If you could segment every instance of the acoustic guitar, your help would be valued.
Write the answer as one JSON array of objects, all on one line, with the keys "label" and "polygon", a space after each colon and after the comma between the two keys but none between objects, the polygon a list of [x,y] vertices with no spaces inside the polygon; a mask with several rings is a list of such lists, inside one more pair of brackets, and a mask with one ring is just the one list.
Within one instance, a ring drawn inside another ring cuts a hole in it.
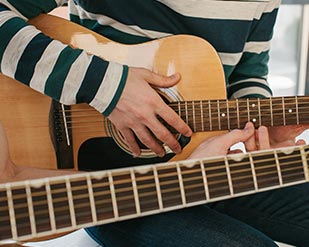
[{"label": "acoustic guitar", "polygon": [[[167,75],[177,71],[181,73],[181,81],[174,87],[167,89],[158,89],[158,92],[167,103],[193,130],[194,134],[190,140],[175,134],[184,148],[181,154],[175,155],[166,147],[167,155],[163,158],[158,158],[149,150],[143,147],[141,157],[137,159],[132,158],[130,152],[121,135],[109,121],[92,108],[85,104],[66,106],[50,100],[47,96],[42,95],[7,77],[0,75],[0,104],[1,119],[8,134],[13,159],[16,163],[49,168],[59,167],[88,169],[111,168],[102,166],[103,162],[114,167],[128,165],[136,165],[185,159],[203,140],[224,131],[236,128],[242,128],[248,120],[257,125],[274,126],[305,123],[309,123],[309,117],[307,113],[308,97],[282,97],[262,99],[250,99],[226,100],[226,92],[224,74],[220,60],[214,48],[206,41],[197,37],[186,35],[176,35],[136,45],[126,45],[117,43],[107,39],[85,28],[61,18],[48,15],[42,15],[29,21],[48,36],[102,57],[107,60],[113,61],[128,65],[147,68],[160,74]],[[90,145],[92,140],[97,141],[100,145]],[[100,156],[99,161],[92,159],[96,156]],[[96,146],[96,153],[92,150]],[[94,166],[88,168],[89,163]],[[89,154],[83,157],[83,153]]]},{"label": "acoustic guitar", "polygon": [[190,160],[132,167],[127,168],[77,174],[57,177],[0,184],[0,245],[10,239],[20,241],[62,233],[85,227],[119,221],[190,207],[207,203],[303,183],[309,181],[308,164],[309,145],[292,147],[214,157],[197,160]]}]

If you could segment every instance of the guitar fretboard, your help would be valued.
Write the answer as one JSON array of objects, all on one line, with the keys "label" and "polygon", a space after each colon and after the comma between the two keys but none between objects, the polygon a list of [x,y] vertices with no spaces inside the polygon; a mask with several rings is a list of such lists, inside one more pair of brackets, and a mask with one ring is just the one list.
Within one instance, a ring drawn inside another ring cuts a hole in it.
[{"label": "guitar fretboard", "polygon": [[187,124],[191,127],[194,132],[208,131],[227,130],[239,128],[243,128],[246,122],[250,121],[254,123],[256,127],[263,125],[266,126],[275,126],[301,124],[309,123],[309,116],[308,114],[309,108],[308,104],[309,100],[309,96],[295,96],[291,97],[276,97],[260,99],[258,98],[243,99],[227,100],[208,100],[194,101],[174,102],[169,104]]},{"label": "guitar fretboard", "polygon": [[7,239],[22,240],[54,234],[73,230],[88,226],[108,223],[192,206],[233,197],[255,193],[262,191],[301,183],[309,180],[307,158],[309,151],[309,146],[285,149],[264,151],[198,160],[183,161],[106,171],[79,174],[52,178],[10,183],[0,185],[0,242]]}]

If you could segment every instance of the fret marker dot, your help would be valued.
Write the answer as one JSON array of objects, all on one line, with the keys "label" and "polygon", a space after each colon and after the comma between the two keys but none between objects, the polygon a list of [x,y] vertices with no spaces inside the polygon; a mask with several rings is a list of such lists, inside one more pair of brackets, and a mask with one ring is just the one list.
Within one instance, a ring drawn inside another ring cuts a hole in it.
[{"label": "fret marker dot", "polygon": [[253,102],[252,107],[254,108],[256,106]]},{"label": "fret marker dot", "polygon": [[222,113],[221,116],[224,117],[227,115],[224,113]]},{"label": "fret marker dot", "polygon": [[252,121],[253,122],[255,123],[257,121],[256,118],[253,118]]},{"label": "fret marker dot", "polygon": [[288,112],[291,113],[294,111],[291,109],[289,109]]}]

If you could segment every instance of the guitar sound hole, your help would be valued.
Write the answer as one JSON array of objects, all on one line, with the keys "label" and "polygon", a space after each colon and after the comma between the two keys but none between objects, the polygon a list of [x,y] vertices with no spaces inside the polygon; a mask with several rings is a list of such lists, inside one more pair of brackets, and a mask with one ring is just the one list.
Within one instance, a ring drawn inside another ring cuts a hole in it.
[{"label": "guitar sound hole", "polygon": [[166,162],[175,155],[172,153],[168,154],[161,158],[160,157],[148,158],[133,158],[133,156],[122,150],[115,142],[112,137],[106,137],[102,138],[96,138],[90,139],[83,143],[80,148],[78,154],[78,169],[85,171],[98,170],[102,170],[120,168],[131,166],[151,164],[163,162]]}]

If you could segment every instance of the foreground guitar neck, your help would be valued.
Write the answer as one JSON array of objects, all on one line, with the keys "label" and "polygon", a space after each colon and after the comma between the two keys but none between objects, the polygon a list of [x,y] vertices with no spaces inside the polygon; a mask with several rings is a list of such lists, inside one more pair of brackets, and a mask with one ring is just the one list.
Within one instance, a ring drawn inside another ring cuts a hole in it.
[{"label": "foreground guitar neck", "polygon": [[54,178],[10,183],[0,185],[0,242],[7,239],[22,240],[70,231],[83,227],[124,220],[178,209],[239,196],[292,185],[308,181],[308,146],[289,148],[211,158],[200,160],[192,160],[106,171],[79,174]]},{"label": "foreground guitar neck", "polygon": [[277,97],[260,99],[258,98],[226,100],[209,100],[174,102],[169,104],[192,129],[195,132],[213,131],[222,130],[227,130],[239,128],[243,128],[246,122],[252,121],[256,127],[263,125],[266,126],[273,126],[292,125],[309,123],[309,117],[308,113],[309,107],[309,96],[294,96],[292,97]]}]

